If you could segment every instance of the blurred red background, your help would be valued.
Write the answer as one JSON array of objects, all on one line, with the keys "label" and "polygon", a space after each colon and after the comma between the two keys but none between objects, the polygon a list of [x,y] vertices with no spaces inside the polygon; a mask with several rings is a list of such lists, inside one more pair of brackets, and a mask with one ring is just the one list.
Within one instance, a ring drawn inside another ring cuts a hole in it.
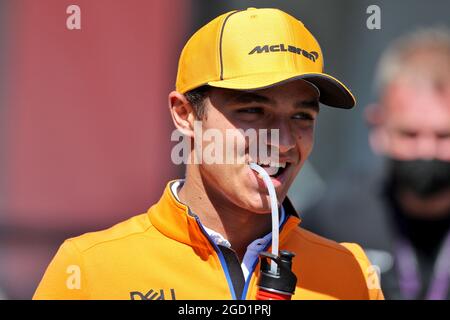
[{"label": "blurred red background", "polygon": [[2,175],[4,194],[1,211],[1,279],[9,298],[29,298],[60,242],[70,236],[107,227],[126,218],[143,212],[158,199],[167,181],[177,176],[179,171],[170,160],[170,134],[172,129],[166,99],[168,92],[174,88],[177,58],[186,36],[188,14],[184,14],[190,2],[182,1],[174,8],[173,2],[140,0],[136,1],[84,0],[75,1],[81,9],[81,30],[66,29],[67,9],[74,1],[53,0],[49,1],[8,1],[6,60],[4,69],[8,72],[6,103],[8,107],[4,119],[3,161],[5,170]]}]

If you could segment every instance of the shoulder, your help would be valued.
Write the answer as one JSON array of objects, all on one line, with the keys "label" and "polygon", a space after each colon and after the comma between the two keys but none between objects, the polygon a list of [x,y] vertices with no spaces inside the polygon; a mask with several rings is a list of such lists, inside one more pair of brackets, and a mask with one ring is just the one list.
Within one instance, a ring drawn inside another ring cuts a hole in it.
[{"label": "shoulder", "polygon": [[369,263],[368,259],[362,248],[357,243],[345,243],[347,242],[340,243],[326,238],[300,227],[293,230],[293,236],[298,244],[304,247],[303,249],[321,255],[334,256],[344,260],[350,259],[351,260],[357,259],[360,264],[365,264]]},{"label": "shoulder", "polygon": [[[289,246],[299,257],[299,267],[305,278],[309,278],[310,286],[318,286],[327,291],[333,296],[339,297],[345,299],[383,299],[383,295],[380,287],[379,276],[375,266],[372,266],[369,260],[361,247],[355,243],[338,243],[334,241],[323,237],[300,227],[298,227],[292,231],[292,236],[289,240]],[[326,282],[330,287],[325,289],[321,286]]]},{"label": "shoulder", "polygon": [[94,232],[90,232],[76,237],[70,238],[65,241],[65,244],[70,244],[82,253],[99,246],[110,244],[115,244],[129,240],[143,235],[153,227],[147,213],[143,213],[132,217],[107,229]]},{"label": "shoulder", "polygon": [[59,248],[48,267],[34,295],[33,299],[88,299],[90,296],[90,285],[98,280],[103,272],[108,269],[111,263],[116,263],[118,259],[127,260],[126,254],[139,256],[137,252],[129,249],[138,247],[134,243],[141,243],[143,239],[147,239],[148,232],[152,227],[147,214],[140,214],[113,226],[105,230],[87,233],[76,237],[67,239]]}]

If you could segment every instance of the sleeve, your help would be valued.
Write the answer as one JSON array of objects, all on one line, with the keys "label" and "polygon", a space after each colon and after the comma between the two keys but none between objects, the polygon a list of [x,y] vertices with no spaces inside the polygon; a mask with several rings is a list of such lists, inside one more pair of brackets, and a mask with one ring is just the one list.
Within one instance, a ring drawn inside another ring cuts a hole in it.
[{"label": "sleeve", "polygon": [[381,288],[380,279],[380,270],[378,266],[372,265],[362,248],[358,244],[354,243],[343,243],[341,244],[350,250],[357,260],[360,266],[366,280],[366,284],[368,295],[368,300],[384,300],[384,296]]},{"label": "sleeve", "polygon": [[88,291],[85,274],[86,271],[83,265],[83,259],[82,255],[75,245],[71,240],[66,240],[60,247],[58,251],[48,267],[33,297],[34,300],[68,300],[89,299]]}]

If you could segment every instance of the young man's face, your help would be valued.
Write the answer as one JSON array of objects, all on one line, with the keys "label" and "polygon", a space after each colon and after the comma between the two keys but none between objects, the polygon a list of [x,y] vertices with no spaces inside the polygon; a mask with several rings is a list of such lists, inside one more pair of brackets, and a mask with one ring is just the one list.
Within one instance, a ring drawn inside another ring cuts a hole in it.
[{"label": "young man's face", "polygon": [[[278,153],[279,163],[283,169],[267,168],[266,172],[270,174],[280,203],[284,199],[291,184],[312,150],[314,138],[314,128],[319,109],[318,92],[311,84],[301,80],[297,80],[266,89],[249,92],[213,88],[205,100],[206,116],[202,121],[202,130],[215,129],[219,130],[223,136],[232,129],[242,129],[244,132],[249,129],[255,129],[257,133],[261,129],[278,129],[279,138],[277,143],[272,143],[269,135],[266,147]],[[223,203],[229,202],[243,209],[258,213],[270,213],[270,200],[267,189],[261,177],[249,167],[248,162],[254,162],[261,164],[266,160],[258,157],[261,153],[250,152],[249,143],[256,143],[246,138],[245,151],[237,155],[241,162],[235,161],[231,164],[198,164],[201,176],[209,196]],[[210,142],[202,142],[204,150]]]}]

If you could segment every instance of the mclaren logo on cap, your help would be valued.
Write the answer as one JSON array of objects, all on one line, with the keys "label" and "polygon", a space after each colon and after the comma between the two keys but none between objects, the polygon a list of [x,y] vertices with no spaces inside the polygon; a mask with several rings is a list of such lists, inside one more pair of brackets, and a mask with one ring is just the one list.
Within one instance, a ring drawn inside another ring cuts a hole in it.
[{"label": "mclaren logo on cap", "polygon": [[313,61],[314,63],[318,59],[319,55],[317,52],[313,51],[310,52],[300,48],[290,45],[281,44],[271,45],[267,45],[257,46],[251,50],[248,54],[251,55],[257,53],[257,54],[273,52],[289,52],[301,55]]}]

